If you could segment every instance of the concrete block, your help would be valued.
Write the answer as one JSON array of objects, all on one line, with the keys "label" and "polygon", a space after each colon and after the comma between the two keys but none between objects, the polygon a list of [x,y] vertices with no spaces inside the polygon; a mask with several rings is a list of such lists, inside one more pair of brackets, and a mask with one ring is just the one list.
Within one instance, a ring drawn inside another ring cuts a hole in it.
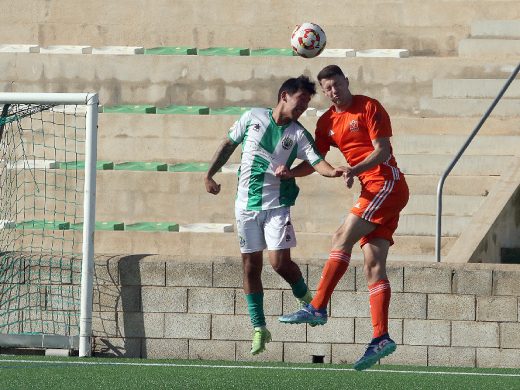
[{"label": "concrete block", "polygon": [[493,295],[507,295],[520,296],[520,283],[517,282],[520,280],[520,271],[508,270],[493,270]]},{"label": "concrete block", "polygon": [[169,313],[165,313],[165,328],[164,337],[169,338],[205,339],[210,339],[211,335],[211,315],[207,314]]},{"label": "concrete block", "polygon": [[119,276],[120,284],[126,286],[165,286],[165,261],[154,261],[152,258],[150,261],[146,261],[146,255],[132,255],[121,258],[119,265]]},{"label": "concrete block", "polygon": [[368,49],[366,50],[357,50],[355,54],[357,58],[358,57],[371,57],[402,58],[406,58],[410,56],[409,50],[405,49]]},{"label": "concrete block", "polygon": [[[347,271],[337,285],[335,291],[354,291],[356,287],[356,276],[357,268],[351,265]],[[308,280],[308,285],[311,290],[315,290],[319,283],[325,262],[327,260],[323,260],[323,265],[308,265],[308,272],[309,275]]]},{"label": "concrete block", "polygon": [[306,343],[284,343],[284,362],[297,363],[312,363],[312,355],[320,355],[324,356],[324,363],[331,363],[331,358],[332,352],[330,344]]},{"label": "concrete block", "polygon": [[[372,323],[370,318],[355,318],[355,343],[368,343],[373,337],[373,328]],[[388,327],[389,333],[392,339],[398,344],[403,344],[403,319],[389,319]]]},{"label": "concrete block", "polygon": [[[403,266],[387,266],[387,273],[388,279],[390,283],[392,293],[403,292],[404,270]],[[365,279],[362,265],[356,267],[356,291],[361,292],[368,292],[368,286]]]},{"label": "concrete block", "polygon": [[516,321],[518,317],[517,306],[517,297],[477,297],[477,304],[476,317],[477,321]]},{"label": "concrete block", "polygon": [[142,357],[149,359],[188,359],[189,355],[188,340],[184,339],[147,338],[142,340],[141,350],[142,348]]},{"label": "concrete block", "polygon": [[478,270],[456,269],[454,271],[452,289],[454,294],[470,294],[487,296],[485,295],[491,295],[492,289],[492,270]]},{"label": "concrete block", "polygon": [[510,349],[515,348],[520,350],[520,323],[507,322],[499,324],[500,328],[500,348]]},{"label": "concrete block", "polygon": [[381,364],[402,365],[427,366],[427,346],[421,346],[399,345],[394,353],[380,361]]},{"label": "concrete block", "polygon": [[253,327],[248,315],[237,315],[233,316],[217,315],[213,315],[211,323],[211,338],[217,340],[247,340],[251,341],[253,332]]},{"label": "concrete block", "polygon": [[464,367],[475,367],[476,363],[476,348],[454,347],[450,347],[428,346],[428,366]]},{"label": "concrete block", "polygon": [[95,262],[94,269],[94,285],[119,285],[119,266],[120,256],[96,255],[94,261]]},{"label": "concrete block", "polygon": [[330,304],[331,308],[331,316],[336,317],[370,317],[369,304],[369,297],[368,293],[362,293],[342,291],[337,291],[332,295]]},{"label": "concrete block", "polygon": [[118,55],[127,55],[144,54],[144,47],[124,46],[105,46],[101,47],[92,48],[92,54]]},{"label": "concrete block", "polygon": [[332,357],[331,362],[335,364],[352,364],[358,360],[364,353],[366,348],[366,344],[332,344]]},{"label": "concrete block", "polygon": [[227,314],[234,315],[235,307],[235,289],[213,288],[190,288],[188,291],[188,312],[193,313]]},{"label": "concrete block", "polygon": [[398,293],[394,293],[391,298],[389,312],[389,317],[392,318],[415,319],[427,319],[427,298],[426,294]]},{"label": "concrete block", "polygon": [[113,311],[136,312],[141,311],[141,289],[137,286],[121,286],[100,285],[94,286],[93,297],[93,310],[103,312],[110,311],[115,312]]},{"label": "concrete block", "polygon": [[329,319],[326,325],[313,327],[307,326],[307,341],[311,343],[354,343],[354,318],[329,318]]},{"label": "concrete block", "polygon": [[117,313],[113,312],[95,312],[94,310],[92,321],[92,331],[94,337],[103,337],[107,338],[116,337],[122,337],[119,330],[118,325],[118,318]]},{"label": "concrete block", "polygon": [[273,317],[266,317],[267,326],[271,332],[273,341],[296,342],[305,342],[307,338],[306,329],[306,325],[294,324],[284,324],[279,322],[277,316]]},{"label": "concrete block", "polygon": [[[274,270],[269,263],[269,262],[266,258],[262,271],[262,284],[265,289],[285,289],[290,288],[290,285],[277,273]],[[303,275],[307,274],[306,273],[306,269],[303,265],[301,270]]]},{"label": "concrete block", "polygon": [[43,54],[90,54],[92,51],[92,47],[88,46],[74,45],[52,45],[54,46],[40,47],[39,53]]},{"label": "concrete block", "polygon": [[135,358],[141,358],[141,338],[117,338],[113,337],[109,338],[103,337],[94,337],[93,344],[93,357],[112,357]]},{"label": "concrete block", "polygon": [[520,354],[518,350],[512,349],[486,348],[477,348],[477,362],[476,367],[501,368],[513,368],[517,369],[520,365]]},{"label": "concrete block", "polygon": [[166,261],[166,286],[175,286],[198,287],[212,287],[212,264],[202,263],[182,263],[170,262]]},{"label": "concrete block", "polygon": [[235,361],[235,341],[207,340],[189,340],[189,359],[206,360],[220,360]]},{"label": "concrete block", "polygon": [[465,321],[452,321],[452,346],[471,347],[499,347],[499,330],[498,323]]},{"label": "concrete block", "polygon": [[143,337],[159,338],[164,337],[164,333],[165,321],[163,313],[126,313],[118,312],[118,321],[119,333],[124,337],[138,337],[145,338]]},{"label": "concrete block", "polygon": [[428,297],[427,307],[428,309],[427,318],[433,320],[466,320],[471,321],[475,320],[475,297],[472,295],[461,295],[439,294],[429,294]]},{"label": "concrete block", "polygon": [[185,232],[206,233],[220,233],[233,232],[234,228],[232,223],[192,223],[188,224],[179,224],[179,232]]},{"label": "concrete block", "polygon": [[452,270],[433,266],[428,267],[409,267],[404,270],[404,292],[410,292],[435,293],[451,293],[451,286]]},{"label": "concrete block", "polygon": [[141,291],[142,311],[145,312],[168,313],[176,313],[174,312],[184,313],[187,311],[188,301],[188,295],[187,288],[177,287],[159,287],[151,286],[149,287],[142,287]]},{"label": "concrete block", "polygon": [[404,320],[403,329],[403,343],[411,345],[423,345],[446,346],[450,346],[451,326],[450,321],[436,320]]},{"label": "concrete block", "polygon": [[223,287],[242,288],[243,284],[243,274],[242,267],[241,263],[235,262],[227,262],[223,263],[214,263],[213,268],[213,287]]},{"label": "concrete block", "polygon": [[239,361],[264,361],[262,362],[276,361],[278,362],[283,361],[283,348],[284,344],[281,342],[271,342],[266,345],[266,350],[260,354],[256,355],[252,355],[250,352],[251,346],[251,341],[236,341],[236,360]]}]

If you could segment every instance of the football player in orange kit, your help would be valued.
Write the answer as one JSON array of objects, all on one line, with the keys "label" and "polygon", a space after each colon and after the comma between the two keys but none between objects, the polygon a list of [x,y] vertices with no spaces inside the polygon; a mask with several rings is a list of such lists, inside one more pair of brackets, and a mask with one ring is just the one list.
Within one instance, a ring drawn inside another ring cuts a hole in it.
[{"label": "football player in orange kit", "polygon": [[[347,187],[351,187],[356,175],[361,184],[361,195],[342,224],[333,236],[329,259],[325,264],[315,297],[310,303],[297,312],[280,317],[280,321],[286,323],[308,323],[312,325],[321,325],[327,323],[327,305],[337,284],[347,270],[353,246],[359,241],[364,255],[364,272],[367,280],[373,329],[373,337],[364,354],[354,365],[354,369],[361,370],[369,368],[379,360],[395,351],[397,345],[388,335],[388,313],[391,291],[386,272],[386,261],[389,248],[393,243],[392,236],[398,225],[399,213],[406,206],[409,196],[408,186],[395,161],[390,140],[392,133],[389,115],[377,100],[361,95],[352,95],[349,89],[349,80],[337,65],[329,65],[320,71],[317,77],[323,92],[332,101],[332,106],[318,119],[316,131],[316,146],[324,157],[332,146],[340,149],[348,163],[348,168],[344,175]],[[281,168],[277,172],[280,177],[286,178],[306,176],[314,171],[308,164],[302,163],[293,169]]]}]

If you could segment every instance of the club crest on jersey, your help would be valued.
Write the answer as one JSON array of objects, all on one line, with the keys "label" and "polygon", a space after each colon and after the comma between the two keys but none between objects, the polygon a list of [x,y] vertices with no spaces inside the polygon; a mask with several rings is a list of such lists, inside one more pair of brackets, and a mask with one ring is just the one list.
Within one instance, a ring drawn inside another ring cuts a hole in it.
[{"label": "club crest on jersey", "polygon": [[293,140],[290,138],[288,137],[284,137],[282,141],[282,145],[283,149],[288,150],[293,146]]},{"label": "club crest on jersey", "polygon": [[353,132],[359,131],[359,127],[358,122],[357,120],[352,120],[349,124],[349,129],[352,133]]}]

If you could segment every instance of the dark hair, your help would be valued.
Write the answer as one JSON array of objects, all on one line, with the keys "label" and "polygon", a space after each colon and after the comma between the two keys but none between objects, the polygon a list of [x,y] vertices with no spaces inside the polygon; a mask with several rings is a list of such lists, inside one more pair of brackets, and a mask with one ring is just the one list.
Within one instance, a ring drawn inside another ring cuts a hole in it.
[{"label": "dark hair", "polygon": [[316,94],[316,87],[314,82],[310,80],[307,76],[302,75],[296,78],[291,78],[285,81],[280,88],[278,92],[278,101],[280,101],[282,93],[286,92],[290,95],[292,95],[300,90],[306,91],[312,96]]},{"label": "dark hair", "polygon": [[345,76],[343,72],[339,66],[335,65],[328,65],[319,72],[317,76],[318,81],[321,82],[322,79],[329,79],[334,77],[335,76],[340,76],[345,77]]}]

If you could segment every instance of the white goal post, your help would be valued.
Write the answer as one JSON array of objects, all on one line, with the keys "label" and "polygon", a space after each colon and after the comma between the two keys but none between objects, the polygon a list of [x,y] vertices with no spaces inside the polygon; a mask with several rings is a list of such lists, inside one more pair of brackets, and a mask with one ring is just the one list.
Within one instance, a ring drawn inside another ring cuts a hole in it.
[{"label": "white goal post", "polygon": [[[32,185],[40,190],[44,184],[37,183],[36,179],[39,174],[35,168],[45,164],[50,153],[44,154],[44,158],[38,157],[30,156],[31,160],[26,157],[28,148],[35,149],[34,145],[24,146],[23,133],[30,131],[25,128],[16,131],[13,123],[19,120],[23,122],[23,115],[31,116],[36,110],[41,117],[36,120],[34,126],[38,129],[36,137],[44,137],[42,128],[48,124],[57,128],[64,133],[74,133],[76,129],[71,130],[67,127],[69,122],[75,123],[80,112],[82,121],[81,128],[82,139],[80,143],[82,150],[81,159],[84,159],[84,173],[81,171],[81,183],[83,193],[80,195],[82,199],[82,217],[81,214],[81,205],[77,206],[73,205],[78,209],[77,216],[71,217],[65,212],[63,219],[70,218],[74,220],[70,224],[74,223],[80,227],[76,229],[78,237],[82,237],[81,242],[81,255],[78,254],[78,277],[79,305],[73,304],[75,311],[79,306],[79,318],[70,319],[70,308],[62,303],[59,309],[67,313],[65,315],[58,314],[58,310],[44,308],[49,311],[41,316],[45,318],[46,324],[37,328],[45,330],[34,330],[22,324],[20,318],[24,317],[28,318],[30,314],[18,313],[13,310],[7,313],[4,308],[0,307],[0,310],[4,310],[2,315],[8,320],[2,319],[3,322],[13,327],[17,327],[22,330],[9,339],[10,334],[7,334],[7,340],[15,340],[8,346],[21,347],[24,340],[32,347],[39,345],[45,348],[45,336],[49,339],[53,338],[49,336],[65,337],[71,340],[72,333],[69,333],[68,329],[72,329],[70,323],[74,322],[74,330],[76,332],[79,324],[79,356],[83,357],[91,355],[93,293],[94,259],[94,237],[95,215],[96,173],[98,109],[99,100],[97,93],[0,93],[0,112],[4,116],[0,118],[0,146],[4,149],[13,148],[9,144],[15,143],[8,140],[8,126],[12,126],[11,133],[18,131],[16,140],[23,146],[18,147],[23,150],[24,157],[18,157],[14,163],[13,153],[0,155],[0,159],[3,169],[1,173],[5,171],[5,175],[9,176],[20,175],[19,173],[11,173],[15,169],[19,170],[25,169],[31,172],[24,174],[28,177],[32,177],[33,182],[23,186],[28,188]],[[27,232],[34,231],[37,223],[43,224],[42,230],[48,229],[45,238],[40,238],[43,243],[48,236],[54,236],[54,228],[48,228],[49,219],[38,205],[36,201],[30,201],[37,205],[34,206],[37,216],[33,216],[31,222],[33,225],[26,231],[27,221],[21,221],[26,213],[25,209],[23,216],[19,213],[13,216],[5,217],[4,212],[0,215],[1,229],[3,230],[12,227],[12,231],[18,230],[17,232],[11,233],[5,233],[15,237],[12,242],[16,241],[16,249],[13,249],[4,247],[0,248],[3,256],[7,256],[14,268],[23,268],[18,265],[24,263],[24,271],[10,271],[8,275],[16,275],[17,279],[21,273],[26,272],[32,265],[28,266],[24,259],[20,260],[20,256],[13,261],[13,257],[12,253],[19,253],[26,250],[24,238],[19,238],[24,234],[34,234],[32,233],[19,233],[22,231]],[[23,302],[32,302],[35,300],[40,300],[33,311],[44,311],[42,301],[45,300],[45,305],[50,305],[48,302],[50,298],[46,297],[42,299],[42,295],[49,294],[52,289],[56,289],[57,282],[53,282],[45,286],[37,285],[38,295],[32,297]],[[46,332],[54,318],[66,318],[63,321],[67,330],[61,336],[59,331],[53,332]],[[37,248],[40,252],[36,255],[30,252],[29,256],[37,257],[46,261],[50,258],[55,259],[57,256],[45,254],[45,250],[42,243],[42,248]],[[61,113],[69,110],[69,106],[74,106],[72,109],[73,113],[72,118],[61,119]],[[68,198],[62,199],[61,195],[56,195],[51,200],[55,202],[59,201],[64,204],[68,202]],[[13,284],[18,284],[17,290],[23,282],[5,280],[1,282],[12,287]],[[9,113],[7,108],[15,105],[19,105],[23,110]],[[67,341],[64,347],[70,349],[71,343],[76,345],[78,339],[74,334],[75,339],[74,343]],[[61,256],[60,261],[69,254],[62,249],[57,255]],[[56,164],[60,163],[58,157],[50,157],[55,165],[51,168],[56,168]],[[56,210],[69,207],[71,206],[55,206],[54,215],[56,215]],[[13,203],[4,201],[1,206],[4,207],[6,204],[9,208]],[[60,272],[53,269],[51,277],[56,279],[56,273]],[[36,107],[40,105],[46,106],[40,109],[35,108],[31,108],[33,104]],[[19,185],[15,186],[13,185],[14,191],[20,191]],[[49,146],[43,140],[41,148]],[[42,267],[51,268],[46,262]],[[12,197],[6,193],[1,196]],[[51,319],[49,320],[49,313],[52,310]],[[33,120],[27,120],[32,126]],[[15,152],[16,156],[20,156],[20,152]],[[13,300],[11,293],[9,303]],[[2,112],[2,106],[7,109]],[[54,295],[64,295],[62,292]],[[15,180],[11,178],[9,184]],[[79,258],[81,258],[81,264],[79,265]],[[2,133],[4,133],[4,139],[2,139]],[[76,293],[70,295],[76,297]],[[5,333],[3,332],[0,327],[0,333]],[[24,113],[31,111],[28,115]],[[24,275],[25,281],[28,277]],[[38,337],[36,342],[34,336]],[[79,269],[82,270],[79,276]],[[13,168],[14,164],[16,164],[16,168]],[[75,195],[75,199],[80,196]],[[60,234],[62,229],[60,224]],[[34,289],[34,285],[29,287]],[[43,209],[50,207],[44,206]],[[31,342],[31,336],[34,338]],[[47,117],[51,117],[50,121]],[[21,198],[20,194],[17,198]],[[20,246],[19,242],[23,242]],[[66,252],[66,256],[62,255]],[[3,182],[0,182],[1,187]],[[63,284],[72,283],[67,282]]]}]

